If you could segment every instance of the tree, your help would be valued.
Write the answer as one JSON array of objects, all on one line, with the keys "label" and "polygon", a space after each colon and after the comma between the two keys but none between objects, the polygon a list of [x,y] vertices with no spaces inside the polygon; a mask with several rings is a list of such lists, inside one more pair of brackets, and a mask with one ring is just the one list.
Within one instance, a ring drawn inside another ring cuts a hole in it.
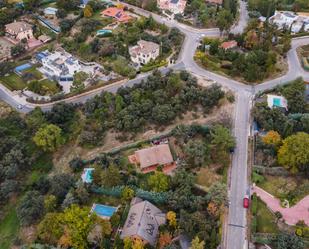
[{"label": "tree", "polygon": [[161,233],[159,237],[159,249],[167,248],[165,247],[169,245],[172,243],[172,237],[170,233],[168,232],[163,232],[165,233]]},{"label": "tree", "polygon": [[176,228],[177,224],[176,215],[176,213],[172,211],[169,211],[166,216],[167,219],[169,223],[170,228],[171,227]]},{"label": "tree", "polygon": [[227,10],[223,9],[219,11],[217,18],[217,25],[221,32],[225,31],[229,32],[229,31],[231,27],[233,22],[233,18],[232,14]]},{"label": "tree", "polygon": [[73,81],[71,88],[70,87],[71,92],[73,92],[80,93],[85,87],[85,86],[84,82],[88,79],[89,75],[86,73],[82,71],[74,74]]},{"label": "tree", "polygon": [[163,172],[159,171],[155,171],[155,173],[149,176],[148,181],[147,180],[149,187],[150,185],[151,190],[155,192],[163,192],[168,190],[169,186],[169,181],[168,176],[166,176]]},{"label": "tree", "polygon": [[279,133],[275,131],[272,130],[268,132],[267,133],[263,138],[262,136],[262,141],[266,144],[275,146],[276,147],[280,145],[281,143],[281,137]]},{"label": "tree", "polygon": [[12,47],[11,48],[11,56],[13,57],[17,57],[25,53],[26,51],[26,49],[24,45],[20,43]]},{"label": "tree", "polygon": [[205,242],[204,241],[200,241],[199,237],[196,236],[192,241],[191,243],[191,247],[188,249],[204,249],[205,245]]},{"label": "tree", "polygon": [[308,170],[309,156],[309,134],[302,132],[297,133],[297,134],[290,136],[283,140],[283,145],[279,148],[278,153],[278,162],[283,166],[288,169],[293,173],[295,173],[301,170]]},{"label": "tree", "polygon": [[31,131],[35,132],[40,128],[46,124],[46,120],[43,112],[40,107],[37,107],[33,110],[28,114],[27,113],[26,120],[27,126],[29,127]]},{"label": "tree", "polygon": [[189,141],[185,146],[184,151],[188,162],[194,166],[203,166],[203,164],[208,162],[209,158],[209,146],[201,140],[189,140]]},{"label": "tree", "polygon": [[52,195],[47,195],[46,197],[45,195],[44,203],[44,207],[47,212],[50,212],[54,211],[57,206],[57,200],[56,196]]},{"label": "tree", "polygon": [[135,240],[134,241],[132,247],[132,249],[144,249],[144,245],[142,241],[143,240],[137,239]]},{"label": "tree", "polygon": [[305,108],[306,104],[305,99],[304,93],[305,95],[305,84],[303,80],[302,79],[298,79],[287,85],[282,89],[282,93],[286,99],[287,99],[289,112],[294,113],[301,113],[305,112]]},{"label": "tree", "polygon": [[6,75],[7,74],[12,72],[14,68],[14,64],[11,62],[3,61],[5,62],[0,62],[0,76],[2,77]]},{"label": "tree", "polygon": [[285,234],[279,234],[277,238],[277,240],[276,247],[282,249],[305,249],[305,245],[303,240],[295,235]]},{"label": "tree", "polygon": [[75,248],[84,249],[88,248],[87,243],[87,237],[92,228],[94,224],[95,218],[94,214],[89,215],[89,211],[91,211],[87,208],[82,208],[74,204],[68,208],[64,210],[63,217],[63,221],[66,226],[68,234],[71,240],[71,246]]},{"label": "tree", "polygon": [[80,4],[80,0],[57,0],[57,4],[58,8],[63,9],[67,11],[73,10],[77,9]]},{"label": "tree", "polygon": [[226,185],[220,182],[214,182],[209,189],[208,194],[209,197],[211,201],[215,203],[218,207],[225,204],[227,200],[227,189]]},{"label": "tree", "polygon": [[43,196],[40,195],[39,192],[35,191],[28,191],[22,198],[17,208],[17,215],[22,225],[28,226],[34,223],[38,220],[40,219],[44,212],[44,205]]},{"label": "tree", "polygon": [[88,18],[92,17],[93,13],[93,9],[92,8],[89,4],[87,4],[84,9],[83,11],[84,15],[84,17]]},{"label": "tree", "polygon": [[134,196],[135,195],[134,190],[126,186],[122,191],[121,196],[122,200],[124,200],[126,202],[132,201],[131,200]]},{"label": "tree", "polygon": [[64,231],[63,227],[62,214],[60,213],[47,213],[41,222],[39,223],[38,228],[38,238],[42,241],[47,244],[54,245],[56,246],[61,236],[63,235]]},{"label": "tree", "polygon": [[63,142],[63,140],[61,136],[61,131],[62,131],[58,126],[51,124],[49,124],[44,127],[40,128],[35,134],[33,138],[33,140],[37,146],[42,148],[45,151],[55,151]]},{"label": "tree", "polygon": [[107,187],[113,187],[121,184],[121,176],[119,171],[116,166],[112,165],[106,169],[102,171],[102,175],[101,177],[102,181],[102,185],[106,186]]},{"label": "tree", "polygon": [[70,189],[74,184],[74,180],[72,176],[68,174],[55,174],[50,180],[51,188],[50,192],[57,197],[58,203],[61,203]]}]

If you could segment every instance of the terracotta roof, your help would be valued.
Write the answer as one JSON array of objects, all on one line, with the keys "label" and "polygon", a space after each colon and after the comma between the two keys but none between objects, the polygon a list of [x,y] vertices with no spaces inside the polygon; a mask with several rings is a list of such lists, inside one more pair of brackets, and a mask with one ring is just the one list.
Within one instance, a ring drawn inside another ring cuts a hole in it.
[{"label": "terracotta roof", "polygon": [[163,144],[159,145],[144,149],[136,151],[135,154],[140,164],[141,169],[149,167],[155,165],[163,165],[168,164],[173,162],[173,158],[168,144]]},{"label": "terracotta roof", "polygon": [[236,47],[237,47],[237,42],[234,40],[230,40],[232,41],[223,42],[220,46],[221,48],[226,49],[230,49]]},{"label": "terracotta roof", "polygon": [[12,31],[14,34],[18,34],[20,32],[27,31],[32,29],[32,26],[30,24],[23,22],[15,22],[5,25],[5,27],[6,29]]},{"label": "terracotta roof", "polygon": [[101,14],[103,14],[105,16],[112,17],[116,19],[120,22],[126,22],[133,18],[132,17],[125,13],[123,9],[114,7],[110,7],[102,11]]},{"label": "terracotta roof", "polygon": [[133,202],[130,209],[124,226],[121,235],[121,239],[128,237],[134,236],[138,236],[149,243],[149,244],[155,246],[159,232],[159,226],[165,223],[166,219],[164,213],[150,202],[138,200]]}]

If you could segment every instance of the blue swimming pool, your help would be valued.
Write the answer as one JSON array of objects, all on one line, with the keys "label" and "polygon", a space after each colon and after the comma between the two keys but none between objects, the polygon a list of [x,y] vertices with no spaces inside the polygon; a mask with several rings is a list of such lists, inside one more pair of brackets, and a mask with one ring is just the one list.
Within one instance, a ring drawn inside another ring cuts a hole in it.
[{"label": "blue swimming pool", "polygon": [[273,105],[279,107],[283,106],[281,104],[281,99],[277,98],[274,98],[273,101]]},{"label": "blue swimming pool", "polygon": [[15,70],[17,73],[21,73],[20,72],[28,69],[32,67],[33,66],[29,63],[27,63],[16,67]]},{"label": "blue swimming pool", "polygon": [[110,34],[113,32],[111,30],[101,29],[103,30],[98,30],[97,33],[97,35],[103,35]]},{"label": "blue swimming pool", "polygon": [[93,179],[92,176],[92,170],[93,172],[94,168],[85,168],[83,174],[82,173],[82,178],[83,182],[87,183],[91,183]]},{"label": "blue swimming pool", "polygon": [[117,207],[108,206],[99,204],[94,204],[94,206],[92,210],[94,212],[99,216],[106,217],[110,217],[117,211]]}]

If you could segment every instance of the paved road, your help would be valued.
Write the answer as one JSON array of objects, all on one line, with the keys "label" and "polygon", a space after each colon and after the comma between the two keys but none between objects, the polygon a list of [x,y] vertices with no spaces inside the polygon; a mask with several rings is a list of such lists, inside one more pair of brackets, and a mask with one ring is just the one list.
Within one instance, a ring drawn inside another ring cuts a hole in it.
[{"label": "paved road", "polygon": [[[309,44],[309,37],[299,38],[293,40],[292,47],[287,56],[289,67],[287,74],[279,78],[265,82],[256,86],[249,86],[221,75],[216,74],[199,67],[193,58],[201,37],[220,36],[219,29],[197,29],[177,22],[173,20],[166,19],[160,16],[138,8],[134,6],[127,5],[138,13],[145,16],[152,15],[157,22],[165,24],[170,27],[178,27],[185,35],[185,40],[178,60],[176,64],[168,68],[161,69],[163,74],[170,69],[185,69],[197,75],[209,78],[235,91],[237,95],[236,104],[234,132],[237,142],[237,147],[234,153],[231,174],[229,196],[231,203],[229,209],[227,236],[224,240],[226,243],[226,249],[241,249],[246,248],[246,211],[242,206],[242,200],[248,187],[247,176],[247,157],[250,105],[252,96],[257,92],[266,90],[285,83],[299,77],[309,80],[309,73],[303,70],[297,57],[296,48],[302,45]],[[104,87],[83,95],[64,100],[69,103],[82,103],[103,91],[116,92],[119,87],[124,86],[132,86],[148,76],[150,74],[143,74],[134,79],[121,84],[116,84]],[[19,105],[23,105],[21,112],[30,112],[36,105],[25,102],[25,100],[17,96],[13,96],[0,85],[0,98],[15,108]],[[240,7],[240,18],[237,26],[232,28],[232,32],[236,33],[242,32],[248,19],[245,2],[241,2]],[[45,104],[39,106],[44,110],[50,110],[53,104]]]},{"label": "paved road", "polygon": [[246,2],[242,0],[240,2],[240,6],[239,19],[237,24],[232,27],[231,32],[231,33],[235,34],[239,34],[243,33],[245,28],[246,28],[249,18],[247,8],[247,2]]}]

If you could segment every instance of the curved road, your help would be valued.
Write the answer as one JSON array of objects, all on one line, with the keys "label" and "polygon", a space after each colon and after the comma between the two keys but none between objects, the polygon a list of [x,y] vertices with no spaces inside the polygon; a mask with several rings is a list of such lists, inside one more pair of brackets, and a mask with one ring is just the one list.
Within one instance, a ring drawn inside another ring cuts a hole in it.
[{"label": "curved road", "polygon": [[[165,24],[170,27],[176,27],[185,34],[185,40],[178,60],[176,64],[160,70],[164,72],[173,69],[185,69],[191,73],[211,79],[236,92],[236,105],[235,112],[234,133],[237,143],[233,158],[231,172],[231,177],[229,183],[229,196],[230,200],[229,213],[227,221],[227,226],[223,242],[223,249],[242,249],[247,248],[248,243],[247,238],[247,228],[246,211],[242,206],[242,200],[249,186],[247,179],[247,159],[250,109],[253,96],[260,91],[264,91],[273,87],[284,84],[298,77],[302,77],[309,82],[309,73],[303,70],[297,56],[296,49],[300,46],[309,44],[309,37],[305,37],[293,39],[291,49],[287,55],[287,59],[289,67],[288,72],[283,76],[276,79],[270,80],[258,85],[250,86],[226,77],[206,70],[198,65],[193,58],[201,36],[214,37],[219,37],[220,33],[219,29],[197,29],[177,22],[149,12],[131,5],[126,4],[129,8],[133,8],[137,13],[146,16],[152,15],[157,22]],[[82,103],[103,91],[116,92],[119,87],[124,86],[132,86],[148,76],[150,73],[140,75],[135,79],[125,82],[111,85],[77,96],[64,100],[68,103]],[[28,112],[39,106],[45,111],[52,108],[53,103],[38,105],[29,103],[19,96],[14,96],[0,84],[0,98],[15,108],[19,105],[23,106],[20,112]],[[248,18],[246,7],[246,3],[241,1],[240,4],[240,15],[238,24],[230,30],[234,33],[241,33],[245,28]]]}]

